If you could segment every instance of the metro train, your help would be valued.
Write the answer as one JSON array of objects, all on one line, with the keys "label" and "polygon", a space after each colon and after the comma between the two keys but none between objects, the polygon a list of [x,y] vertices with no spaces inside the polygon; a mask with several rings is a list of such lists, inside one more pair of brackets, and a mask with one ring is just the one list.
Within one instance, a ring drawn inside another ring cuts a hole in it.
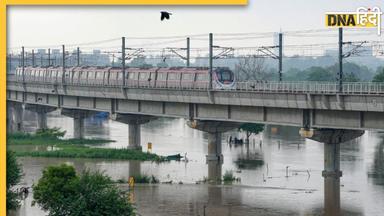
[{"label": "metro train", "polygon": [[[179,87],[184,88],[206,88],[209,84],[209,68],[203,67],[194,67],[146,68],[138,68],[126,67],[126,85],[133,87],[175,88]],[[123,80],[122,69],[118,67],[93,67],[89,66],[75,67],[66,67],[64,75],[62,67],[54,67],[24,67],[24,82],[35,82],[54,83],[59,84],[63,82],[67,84],[108,85],[123,85]],[[223,67],[214,67],[212,75],[212,88],[217,89],[236,89],[236,84],[234,74],[229,68]],[[22,67],[17,67],[15,74],[15,78],[19,81],[23,81],[23,76]]]}]

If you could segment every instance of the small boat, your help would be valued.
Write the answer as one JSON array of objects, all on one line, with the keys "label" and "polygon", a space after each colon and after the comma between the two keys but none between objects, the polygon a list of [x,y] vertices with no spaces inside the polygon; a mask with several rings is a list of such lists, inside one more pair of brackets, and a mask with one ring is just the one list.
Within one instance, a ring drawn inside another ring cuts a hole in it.
[{"label": "small boat", "polygon": [[169,160],[179,160],[184,157],[179,154],[174,154],[176,155],[170,155],[166,156],[166,159]]}]

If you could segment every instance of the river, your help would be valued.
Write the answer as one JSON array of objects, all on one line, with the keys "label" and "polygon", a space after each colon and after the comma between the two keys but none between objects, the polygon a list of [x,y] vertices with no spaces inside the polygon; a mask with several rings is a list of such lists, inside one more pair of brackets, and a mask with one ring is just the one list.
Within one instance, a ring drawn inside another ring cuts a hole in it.
[{"label": "river", "polygon": [[[43,168],[49,165],[64,163],[73,164],[78,171],[87,169],[103,171],[114,179],[127,179],[131,175],[137,173],[154,175],[163,182],[172,180],[174,184],[140,185],[130,192],[140,215],[298,215],[321,215],[323,211],[324,195],[324,181],[321,175],[323,168],[323,144],[301,138],[298,134],[298,128],[277,126],[268,126],[263,133],[251,137],[249,145],[231,145],[226,141],[229,136],[244,137],[245,135],[235,130],[223,134],[222,147],[224,158],[223,165],[213,167],[207,164],[205,158],[207,151],[207,136],[202,132],[189,128],[183,119],[161,118],[142,125],[142,147],[146,151],[148,141],[153,143],[152,152],[161,155],[186,154],[188,161],[160,163],[98,159],[30,158],[31,157],[19,158],[24,174],[21,185],[29,186],[38,181]],[[363,136],[353,141],[341,144],[341,169],[343,173],[340,185],[341,208],[344,215],[383,215],[384,209],[384,133],[367,130]],[[87,119],[85,125],[85,137],[109,139],[117,141],[101,146],[108,148],[125,148],[128,143],[128,126],[111,120]],[[208,168],[214,170],[213,174],[221,175],[231,170],[241,181],[228,185],[196,184],[196,182],[208,176]],[[71,137],[73,130],[72,119],[52,112],[48,118],[48,127],[59,127],[67,131],[66,137]],[[36,206],[31,206],[32,196],[31,193],[23,202],[16,215],[23,216],[35,216],[46,214]],[[25,127],[28,132],[36,129],[36,122],[31,113],[26,113]],[[238,161],[252,162],[239,165]]]}]

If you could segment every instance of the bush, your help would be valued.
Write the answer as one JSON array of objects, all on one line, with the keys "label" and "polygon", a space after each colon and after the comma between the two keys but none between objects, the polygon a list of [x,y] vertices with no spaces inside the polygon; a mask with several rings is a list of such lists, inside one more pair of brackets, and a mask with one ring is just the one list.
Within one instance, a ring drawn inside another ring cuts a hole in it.
[{"label": "bush", "polygon": [[38,129],[35,134],[35,135],[39,137],[50,138],[56,138],[56,139],[64,137],[66,131],[60,131],[60,128],[53,127],[55,128]]},{"label": "bush", "polygon": [[13,186],[19,183],[21,176],[21,170],[20,166],[17,162],[17,161],[16,157],[14,153],[10,151],[7,151],[6,156],[6,207],[7,211],[11,210],[15,210],[19,206],[19,202],[18,198],[17,193],[12,190]]},{"label": "bush", "polygon": [[64,164],[59,166],[51,166],[44,169],[43,175],[39,180],[37,184],[33,186],[34,193],[33,197],[34,199],[33,204],[37,204],[44,210],[48,211],[50,216],[65,216],[98,215],[119,215],[124,216],[135,215],[132,207],[127,198],[126,194],[121,193],[109,177],[99,172],[95,172],[93,173],[88,170],[84,171],[81,175],[77,175],[75,169],[71,166],[70,166]]},{"label": "bush", "polygon": [[224,175],[223,174],[223,179],[224,183],[230,183],[236,180],[236,178],[234,176],[232,171],[226,171]]}]

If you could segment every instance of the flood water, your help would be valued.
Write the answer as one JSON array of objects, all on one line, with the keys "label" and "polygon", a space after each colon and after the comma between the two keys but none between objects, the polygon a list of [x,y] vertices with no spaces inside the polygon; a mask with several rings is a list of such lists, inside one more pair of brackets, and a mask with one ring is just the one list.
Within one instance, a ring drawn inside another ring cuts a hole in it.
[{"label": "flood water", "polygon": [[[245,136],[236,130],[223,134],[222,146],[224,158],[223,165],[213,167],[215,173],[223,174],[227,171],[231,171],[242,181],[227,185],[196,184],[197,181],[208,177],[208,165],[205,158],[207,151],[207,136],[202,132],[189,128],[183,119],[169,119],[161,118],[142,125],[142,147],[146,151],[146,143],[153,142],[153,153],[164,155],[187,153],[188,162],[176,161],[158,164],[150,162],[124,161],[100,159],[19,158],[24,174],[21,185],[30,186],[40,178],[42,169],[46,166],[63,163],[73,164],[78,171],[88,168],[92,170],[101,170],[114,179],[127,179],[131,175],[137,173],[154,175],[163,182],[172,180],[175,184],[141,185],[136,187],[130,192],[140,215],[271,215],[322,215],[324,210],[324,180],[321,174],[323,167],[323,144],[301,138],[298,134],[298,128],[275,126],[268,126],[261,135],[251,136],[250,145],[229,145],[227,141],[228,136],[239,137]],[[340,185],[341,208],[344,215],[384,215],[384,133],[367,131],[363,136],[351,142],[341,144],[341,169],[343,173]],[[85,125],[86,129],[85,134],[87,138],[99,138],[116,140],[102,146],[109,148],[125,148],[128,144],[128,125],[109,120],[87,119]],[[72,119],[53,113],[48,118],[48,127],[60,127],[67,131],[66,137],[71,137],[73,130]],[[46,215],[37,206],[31,207],[32,195],[28,195],[16,215],[25,216],[33,216]],[[33,117],[25,123],[26,130],[33,131],[37,125]]]}]

